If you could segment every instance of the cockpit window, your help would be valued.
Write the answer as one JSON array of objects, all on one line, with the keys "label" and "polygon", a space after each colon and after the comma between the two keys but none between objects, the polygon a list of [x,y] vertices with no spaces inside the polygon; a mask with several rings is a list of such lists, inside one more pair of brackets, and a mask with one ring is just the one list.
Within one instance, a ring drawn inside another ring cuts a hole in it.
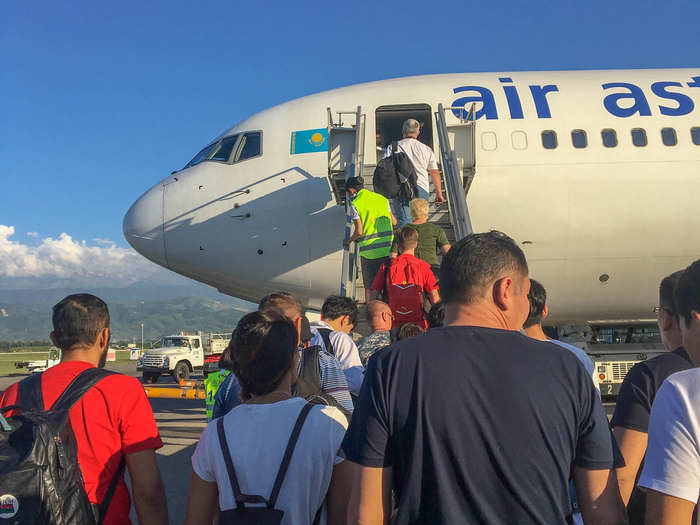
[{"label": "cockpit window", "polygon": [[238,149],[238,153],[233,162],[237,162],[261,155],[261,132],[251,132],[245,134],[242,139]]},{"label": "cockpit window", "polygon": [[209,145],[201,150],[185,167],[187,168],[208,160],[213,160],[223,162],[227,162],[236,143],[239,136],[238,134],[225,137],[216,142]]},{"label": "cockpit window", "polygon": [[229,160],[231,153],[236,142],[238,138],[238,135],[234,135],[232,136],[226,137],[221,140],[211,155],[207,160],[212,160],[225,162]]},{"label": "cockpit window", "polygon": [[185,167],[193,166],[200,163],[208,158],[211,153],[218,144],[219,143],[214,143],[207,146],[200,151]]}]

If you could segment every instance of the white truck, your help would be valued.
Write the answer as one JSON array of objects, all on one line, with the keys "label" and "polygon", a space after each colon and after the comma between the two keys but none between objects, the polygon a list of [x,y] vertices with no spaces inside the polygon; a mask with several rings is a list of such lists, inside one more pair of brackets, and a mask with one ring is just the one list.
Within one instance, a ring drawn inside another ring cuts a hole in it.
[{"label": "white truck", "polygon": [[205,355],[223,352],[227,345],[231,334],[219,334],[195,332],[181,332],[174,335],[163,337],[160,348],[148,350],[137,360],[137,371],[141,371],[144,383],[155,383],[162,374],[169,374],[177,381],[188,379],[191,374],[204,372]]},{"label": "white truck", "polygon": [[59,363],[61,359],[61,350],[55,347],[51,347],[47,359],[23,362],[15,362],[14,364],[16,368],[26,368],[31,373],[38,373],[46,371],[49,368]]}]

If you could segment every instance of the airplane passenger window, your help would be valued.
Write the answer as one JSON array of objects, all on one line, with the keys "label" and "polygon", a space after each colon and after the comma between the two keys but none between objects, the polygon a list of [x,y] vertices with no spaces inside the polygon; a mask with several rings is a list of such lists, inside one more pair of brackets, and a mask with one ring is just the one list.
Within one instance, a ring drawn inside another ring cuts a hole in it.
[{"label": "airplane passenger window", "polygon": [[497,147],[497,137],[495,133],[491,132],[485,132],[481,134],[482,149],[488,151],[494,151]]},{"label": "airplane passenger window", "polygon": [[233,162],[238,162],[247,159],[259,156],[261,155],[261,132],[253,132],[251,133],[246,133],[243,137],[237,154]]},{"label": "airplane passenger window", "polygon": [[604,146],[609,148],[616,147],[618,143],[615,129],[607,129],[603,129],[601,132],[602,141]]},{"label": "airplane passenger window", "polygon": [[552,130],[546,130],[541,133],[542,144],[545,149],[555,149],[557,146],[557,139],[556,132]]},{"label": "airplane passenger window", "polygon": [[517,131],[512,132],[511,137],[512,147],[517,150],[523,150],[527,149],[527,137],[526,132],[517,130]]},{"label": "airplane passenger window", "polygon": [[700,145],[700,127],[692,127],[691,130],[691,138],[694,145]]},{"label": "airplane passenger window", "polygon": [[579,149],[587,147],[587,136],[585,130],[573,130],[571,133],[572,143],[574,147]]},{"label": "airplane passenger window", "polygon": [[677,145],[677,137],[676,132],[674,128],[662,128],[661,133],[662,141],[665,146],[673,146]]},{"label": "airplane passenger window", "polygon": [[232,150],[238,138],[238,135],[234,135],[223,138],[219,143],[212,154],[207,160],[223,161],[224,162],[228,161]]},{"label": "airplane passenger window", "polygon": [[632,141],[634,145],[638,147],[645,147],[647,144],[647,138],[645,130],[641,128],[635,128],[631,130]]}]

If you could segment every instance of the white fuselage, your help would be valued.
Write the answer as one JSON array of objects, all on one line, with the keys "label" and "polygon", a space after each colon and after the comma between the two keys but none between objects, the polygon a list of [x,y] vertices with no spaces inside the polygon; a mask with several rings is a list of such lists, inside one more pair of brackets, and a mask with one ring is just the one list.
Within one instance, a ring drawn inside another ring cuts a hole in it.
[{"label": "white fuselage", "polygon": [[[528,258],[531,275],[547,287],[552,320],[558,321],[652,319],[660,279],[700,257],[698,198],[700,191],[700,73],[697,69],[524,72],[434,75],[381,81],[342,88],[297,99],[253,115],[222,135],[262,131],[261,155],[236,163],[208,160],[170,175],[151,188],[132,206],[124,220],[124,235],[136,250],[157,263],[234,296],[254,301],[270,291],[284,290],[297,294],[308,307],[319,308],[325,296],[339,292],[345,212],[336,202],[328,179],[328,151],[291,154],[291,132],[327,127],[327,109],[350,110],[360,106],[366,116],[365,165],[375,163],[375,111],[382,106],[429,104],[434,150],[439,157],[434,115],[437,107],[476,106],[476,172],[467,199],[474,231],[501,230],[520,242]],[[556,131],[557,148],[545,150],[540,134],[548,130]],[[617,147],[604,147],[600,134],[605,129],[615,130]],[[647,146],[634,146],[631,134],[633,129],[645,130]],[[677,145],[663,145],[662,128],[675,129]],[[574,148],[571,132],[584,130],[587,147]],[[459,126],[459,119],[448,110],[447,125]]]}]

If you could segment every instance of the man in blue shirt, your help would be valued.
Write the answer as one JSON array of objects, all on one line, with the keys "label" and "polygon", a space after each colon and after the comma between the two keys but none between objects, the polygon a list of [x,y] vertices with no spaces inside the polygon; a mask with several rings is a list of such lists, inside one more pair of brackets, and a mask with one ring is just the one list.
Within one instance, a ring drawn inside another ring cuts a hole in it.
[{"label": "man in blue shirt", "polygon": [[386,523],[392,513],[392,491],[397,502],[392,524],[477,524],[498,525],[514,523],[567,524],[572,516],[568,482],[572,472],[585,522],[606,525],[627,522],[613,469],[613,447],[605,411],[588,374],[572,354],[518,333],[529,313],[528,293],[530,286],[526,258],[518,245],[501,231],[468,235],[457,243],[443,259],[440,272],[441,294],[445,307],[445,325],[422,336],[399,341],[371,358],[354,415],[342,446],[353,473],[349,523]]}]

